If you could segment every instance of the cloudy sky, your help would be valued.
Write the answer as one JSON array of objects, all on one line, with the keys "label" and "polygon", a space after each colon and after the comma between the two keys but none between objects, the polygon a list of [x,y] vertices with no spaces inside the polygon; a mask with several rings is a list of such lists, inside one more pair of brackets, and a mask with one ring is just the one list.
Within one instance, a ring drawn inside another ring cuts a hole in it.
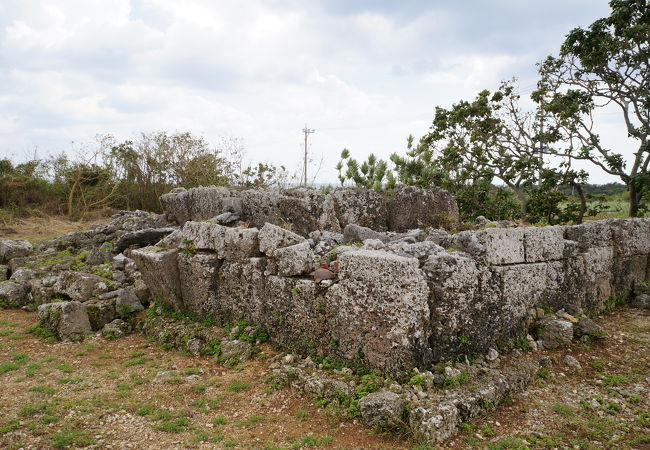
[{"label": "cloudy sky", "polygon": [[[431,122],[435,105],[448,106],[461,99],[470,99],[483,88],[494,89],[502,80],[517,76],[522,94],[529,94],[535,83],[535,63],[557,50],[565,35],[572,27],[585,26],[610,12],[606,0],[497,0],[486,1],[300,0],[0,0],[0,155],[21,159],[29,158],[37,147],[39,157],[82,146],[98,134],[110,133],[121,139],[156,130],[190,131],[216,143],[221,136],[242,138],[250,160],[283,164],[293,171],[299,169],[305,123],[317,131],[310,136],[310,154],[323,162],[317,181],[336,181],[334,167],[341,149],[347,146],[358,159],[372,152],[386,158],[391,152],[403,152],[407,134],[424,135]],[[627,145],[617,114],[604,114],[598,123],[607,141],[618,146]],[[610,180],[594,170],[591,182],[604,182]]]}]

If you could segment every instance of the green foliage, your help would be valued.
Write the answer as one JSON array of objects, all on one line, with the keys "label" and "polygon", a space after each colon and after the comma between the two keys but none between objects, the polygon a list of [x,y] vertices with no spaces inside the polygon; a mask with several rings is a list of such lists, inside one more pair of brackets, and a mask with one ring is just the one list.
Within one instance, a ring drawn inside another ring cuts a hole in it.
[{"label": "green foliage", "polygon": [[[546,119],[546,138],[552,140],[563,140],[572,144],[556,154],[565,158],[589,161],[607,173],[618,177],[628,187],[630,204],[629,215],[636,216],[647,210],[648,191],[650,187],[650,175],[648,171],[650,156],[648,136],[650,132],[650,90],[648,86],[650,51],[650,34],[647,27],[650,22],[650,6],[646,0],[611,0],[609,4],[611,9],[610,16],[596,20],[587,29],[575,28],[568,33],[557,57],[550,56],[538,66],[541,79],[532,97],[539,104]],[[605,145],[594,128],[594,112],[605,105],[612,105],[618,108],[629,138],[637,140],[638,147],[628,158]]]}]

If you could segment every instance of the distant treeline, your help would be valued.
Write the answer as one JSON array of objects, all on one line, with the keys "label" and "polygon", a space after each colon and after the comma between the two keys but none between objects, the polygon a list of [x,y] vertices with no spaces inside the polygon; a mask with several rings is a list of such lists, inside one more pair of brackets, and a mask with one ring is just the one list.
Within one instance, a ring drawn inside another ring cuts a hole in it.
[{"label": "distant treeline", "polygon": [[177,187],[187,188],[204,185],[222,185],[246,188],[283,184],[288,176],[284,168],[262,163],[249,166],[243,165],[244,151],[239,139],[222,139],[217,146],[211,146],[203,138],[194,136],[188,132],[171,134],[164,132],[141,134],[137,139],[119,142],[109,135],[99,137],[96,145],[85,149],[76,158],[63,153],[59,156],[17,164],[7,159],[0,160],[0,219],[32,214],[63,214],[74,219],[84,217],[89,211],[108,207],[122,209],[139,209],[161,212],[159,196]]}]

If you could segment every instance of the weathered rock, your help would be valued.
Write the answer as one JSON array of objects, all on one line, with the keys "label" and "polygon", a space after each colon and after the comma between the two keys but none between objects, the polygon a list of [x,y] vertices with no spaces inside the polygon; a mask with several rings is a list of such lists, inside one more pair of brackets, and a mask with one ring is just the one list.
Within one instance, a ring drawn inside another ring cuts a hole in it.
[{"label": "weathered rock", "polygon": [[114,246],[110,244],[105,242],[99,247],[95,247],[91,249],[85,261],[89,265],[98,265],[110,262],[113,258],[113,254]]},{"label": "weathered rock", "polygon": [[562,319],[552,319],[548,320],[544,320],[539,324],[538,333],[540,339],[543,343],[544,349],[553,349],[567,346],[571,343],[573,336],[573,325],[570,321]]},{"label": "weathered rock", "polygon": [[36,271],[29,269],[27,269],[21,268],[12,273],[10,280],[12,280],[18,282],[26,281],[31,279],[35,277],[36,275]]},{"label": "weathered rock", "polygon": [[267,222],[260,230],[258,235],[259,243],[259,251],[268,255],[273,255],[273,253],[276,249],[290,246],[304,242],[305,238],[295,233]]},{"label": "weathered rock", "polygon": [[311,272],[314,268],[314,254],[308,242],[304,242],[290,246],[276,249],[273,252],[273,259],[277,267],[277,273],[281,276],[294,276]]},{"label": "weathered rock", "polygon": [[156,247],[167,249],[173,248],[177,248],[181,245],[182,241],[182,232],[180,229],[176,229],[176,230],[162,238],[162,239],[155,244]]},{"label": "weathered rock", "polygon": [[142,279],[146,284],[150,291],[155,301],[161,301],[175,309],[179,310],[183,308],[182,294],[178,266],[178,249],[163,250],[156,247],[149,247],[141,249],[136,249],[130,253],[136,263],[142,275]]},{"label": "weathered rock", "polygon": [[29,241],[23,240],[13,240],[4,238],[0,238],[0,263],[4,263],[14,258],[19,257],[23,257],[27,256],[31,254],[33,250],[33,246]]},{"label": "weathered rock", "polygon": [[28,293],[24,287],[19,283],[11,281],[0,281],[0,307],[7,308],[19,308],[28,303]]},{"label": "weathered rock", "polygon": [[440,189],[423,189],[412,186],[400,186],[393,191],[392,196],[388,202],[388,228],[393,231],[403,232],[415,228],[425,228],[431,226],[435,228],[453,228],[459,223],[459,213],[456,201],[447,191]]},{"label": "weathered rock", "polygon": [[375,230],[383,231],[387,229],[387,224],[388,212],[386,206],[386,202],[385,193],[379,191],[357,188],[337,188],[330,194],[333,200],[335,210],[339,225],[343,229],[349,224],[355,224]]},{"label": "weathered rock", "polygon": [[115,308],[118,314],[123,318],[124,318],[136,312],[143,311],[144,307],[137,296],[132,288],[128,287],[124,289],[120,289],[115,302]]},{"label": "weathered rock", "polygon": [[385,429],[392,428],[402,424],[403,420],[405,402],[401,396],[395,393],[388,391],[381,391],[371,393],[364,397],[359,401],[359,405],[363,422],[370,427]]},{"label": "weathered rock", "polygon": [[209,316],[211,307],[210,302],[210,298],[218,290],[218,269],[222,266],[222,261],[216,254],[206,253],[189,254],[181,252],[178,256],[178,264],[182,297],[185,305],[190,312],[202,316]]},{"label": "weathered rock", "polygon": [[116,319],[108,323],[104,326],[101,331],[103,336],[109,339],[119,338],[131,332],[131,327],[129,323],[121,319]]},{"label": "weathered rock", "polygon": [[38,320],[40,325],[55,332],[61,340],[78,340],[91,333],[92,331],[86,308],[82,303],[75,301],[68,301],[64,302],[49,303],[38,306]]},{"label": "weathered rock", "polygon": [[135,245],[142,247],[155,244],[164,237],[170,234],[176,230],[175,228],[147,228],[123,234],[116,242],[116,252],[120,253],[130,246]]},{"label": "weathered rock", "polygon": [[565,365],[570,368],[574,370],[579,370],[581,369],[581,365],[578,360],[574,357],[570,355],[565,355],[564,360],[563,360]]},{"label": "weathered rock", "polygon": [[[428,361],[430,357],[427,343],[430,333],[429,323],[428,288],[417,259],[403,257],[380,251],[355,250],[340,255],[339,283],[329,288],[328,295],[333,315],[330,323],[332,338],[339,342],[338,351],[347,359],[355,359],[361,353],[371,367],[393,374],[400,372],[400,367],[418,365],[415,361]],[[356,333],[350,333],[349,329],[355,329]]]},{"label": "weathered rock", "polygon": [[85,303],[86,309],[92,330],[100,330],[107,324],[114,320],[118,315],[115,305],[115,298],[92,300]]},{"label": "weathered rock", "polygon": [[386,243],[389,239],[387,233],[378,232],[366,227],[365,227],[353,223],[346,225],[343,231],[344,243],[361,243],[368,239],[374,239],[379,240]]},{"label": "weathered rock", "polygon": [[574,325],[573,329],[573,333],[576,338],[580,338],[586,335],[593,339],[602,339],[607,337],[607,333],[601,326],[597,324],[592,320],[587,317],[582,317]]},{"label": "weathered rock", "polygon": [[53,288],[54,293],[66,296],[68,298],[75,301],[84,302],[99,295],[107,290],[109,282],[105,278],[92,274],[70,271],[65,271],[60,274],[58,279]]},{"label": "weathered rock", "polygon": [[241,362],[244,362],[250,359],[252,352],[252,343],[240,340],[223,340],[221,343],[221,348],[220,359],[226,361],[234,358]]},{"label": "weathered rock", "polygon": [[6,281],[9,277],[9,266],[0,264],[0,282],[2,281]]},{"label": "weathered rock", "polygon": [[638,294],[632,297],[630,302],[630,306],[641,309],[650,309],[650,295],[643,293],[645,294]]},{"label": "weathered rock", "polygon": [[179,372],[175,370],[168,371],[159,371],[155,376],[151,382],[157,384],[162,384],[171,382],[178,378],[179,378]]}]

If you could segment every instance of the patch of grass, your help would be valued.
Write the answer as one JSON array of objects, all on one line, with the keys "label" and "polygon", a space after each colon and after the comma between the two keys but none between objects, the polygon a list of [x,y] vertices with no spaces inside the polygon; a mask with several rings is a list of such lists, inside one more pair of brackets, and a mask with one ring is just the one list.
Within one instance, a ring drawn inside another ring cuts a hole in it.
[{"label": "patch of grass", "polygon": [[12,360],[20,364],[26,362],[27,358],[27,353],[23,353],[25,352],[21,353],[16,353],[12,355]]},{"label": "patch of grass", "polygon": [[192,437],[190,441],[195,444],[203,442],[216,443],[222,442],[224,439],[224,435],[217,435],[211,434],[205,431],[200,430],[200,431],[195,432],[194,436]]},{"label": "patch of grass", "polygon": [[296,418],[302,421],[304,421],[308,420],[310,416],[308,412],[303,410],[297,410],[294,414]]},{"label": "patch of grass", "polygon": [[0,375],[4,374],[8,372],[18,370],[20,366],[16,363],[12,362],[3,362],[1,363],[0,364]]},{"label": "patch of grass", "polygon": [[156,427],[158,430],[170,433],[180,433],[184,431],[189,424],[189,420],[185,417],[180,417],[173,420],[167,420],[163,422]]},{"label": "patch of grass", "polygon": [[232,391],[233,392],[239,392],[247,390],[251,387],[251,383],[238,381],[233,383],[228,386],[228,390]]},{"label": "patch of grass", "polygon": [[51,435],[51,440],[53,448],[61,449],[68,448],[72,446],[86,446],[90,445],[94,442],[90,437],[88,431],[76,429],[63,428]]},{"label": "patch of grass", "polygon": [[58,336],[56,332],[39,324],[36,324],[29,327],[26,331],[28,334],[32,334],[38,337],[47,342],[54,342],[58,340]]},{"label": "patch of grass", "polygon": [[54,395],[57,391],[56,389],[46,386],[41,385],[37,385],[30,388],[31,393],[32,392],[36,392],[41,393],[48,395]]},{"label": "patch of grass", "polygon": [[194,386],[192,389],[194,393],[201,393],[205,392],[208,386],[205,384],[201,384]]},{"label": "patch of grass", "polygon": [[40,414],[51,414],[54,409],[52,405],[48,403],[39,403],[41,404],[27,405],[23,405],[19,411],[19,415],[23,417],[28,417]]},{"label": "patch of grass", "polygon": [[127,360],[124,364],[125,367],[130,367],[132,366],[145,364],[148,360],[145,358],[140,357],[138,358],[134,358]]},{"label": "patch of grass", "polygon": [[305,436],[299,441],[292,445],[291,449],[300,449],[306,447],[317,447],[327,445],[333,442],[334,438],[328,436],[324,437],[316,436],[310,435],[312,436]]},{"label": "patch of grass", "polygon": [[518,450],[528,450],[529,448],[526,444],[526,442],[518,438],[514,437],[506,437],[494,442],[488,443],[486,448],[489,450],[515,449]]},{"label": "patch of grass", "polygon": [[600,371],[604,370],[605,365],[603,361],[599,360],[595,360],[592,362],[592,366],[596,371]]},{"label": "patch of grass", "polygon": [[537,374],[537,377],[541,379],[548,379],[551,375],[551,373],[549,369],[545,368],[540,368]]},{"label": "patch of grass", "polygon": [[57,369],[64,373],[68,374],[74,372],[74,368],[69,364],[67,363],[63,363],[61,364],[56,366],[56,370]]},{"label": "patch of grass", "polygon": [[154,409],[154,407],[147,405],[145,405],[140,407],[136,410],[135,414],[142,417],[147,416],[153,413]]},{"label": "patch of grass", "polygon": [[80,377],[63,377],[57,379],[56,382],[60,384],[78,384],[84,381],[84,378]]},{"label": "patch of grass", "polygon": [[238,427],[242,427],[249,428],[254,427],[264,422],[265,420],[266,419],[262,416],[258,415],[251,415],[246,419],[235,424]]},{"label": "patch of grass", "polygon": [[575,413],[574,412],[573,408],[567,405],[559,404],[555,404],[552,409],[554,412],[559,414],[565,417],[569,417],[573,415]]},{"label": "patch of grass", "polygon": [[628,383],[628,379],[627,377],[623,375],[613,374],[605,374],[603,378],[603,380],[607,386],[618,386],[623,385]]},{"label": "patch of grass", "polygon": [[215,426],[219,426],[224,425],[228,423],[225,417],[223,416],[219,416],[215,418],[214,418],[211,423]]},{"label": "patch of grass", "polygon": [[0,434],[3,434],[11,432],[16,430],[20,428],[20,421],[16,419],[15,419],[3,425],[0,425]]},{"label": "patch of grass", "polygon": [[26,371],[26,376],[31,377],[33,377],[36,373],[36,372],[42,368],[41,364],[36,363],[32,363],[27,366]]},{"label": "patch of grass", "polygon": [[188,368],[183,371],[185,375],[196,375],[200,373],[201,372],[200,369],[196,368]]}]

